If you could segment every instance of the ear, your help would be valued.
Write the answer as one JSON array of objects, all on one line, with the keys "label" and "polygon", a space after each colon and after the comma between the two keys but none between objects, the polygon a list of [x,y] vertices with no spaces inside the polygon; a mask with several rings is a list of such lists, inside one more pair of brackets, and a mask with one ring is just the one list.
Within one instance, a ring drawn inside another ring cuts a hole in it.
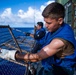
[{"label": "ear", "polygon": [[60,25],[63,23],[64,19],[63,18],[59,18],[58,21]]}]

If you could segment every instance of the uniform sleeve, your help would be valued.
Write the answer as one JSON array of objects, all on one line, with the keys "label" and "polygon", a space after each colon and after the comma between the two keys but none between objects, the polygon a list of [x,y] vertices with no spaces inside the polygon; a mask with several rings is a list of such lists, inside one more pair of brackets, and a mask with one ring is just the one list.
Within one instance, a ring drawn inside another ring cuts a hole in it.
[{"label": "uniform sleeve", "polygon": [[35,32],[34,37],[36,40],[43,38],[45,36],[45,32],[44,31],[40,31],[37,35]]}]

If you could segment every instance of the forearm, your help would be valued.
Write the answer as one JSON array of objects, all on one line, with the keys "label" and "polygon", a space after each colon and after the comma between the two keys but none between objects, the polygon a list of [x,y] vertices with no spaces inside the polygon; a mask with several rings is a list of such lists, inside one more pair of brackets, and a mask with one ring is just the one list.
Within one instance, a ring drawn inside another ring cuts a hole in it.
[{"label": "forearm", "polygon": [[0,57],[7,59],[18,60],[26,61],[35,62],[39,61],[48,57],[47,53],[43,50],[43,49],[38,52],[39,53],[32,54],[26,53],[28,54],[24,53],[20,53],[19,51],[14,50],[10,51],[5,49],[1,49],[1,52]]},{"label": "forearm", "polygon": [[41,57],[37,54],[39,53],[33,54],[25,54],[17,53],[15,56],[16,60],[21,60],[33,62],[36,62],[41,60]]},{"label": "forearm", "polygon": [[34,38],[34,34],[30,34],[30,36]]},{"label": "forearm", "polygon": [[33,62],[35,62],[39,61],[48,57],[48,54],[47,56],[46,52],[43,51],[45,50],[41,50],[40,52],[33,54],[19,54],[21,53],[16,54],[16,59],[21,60]]}]

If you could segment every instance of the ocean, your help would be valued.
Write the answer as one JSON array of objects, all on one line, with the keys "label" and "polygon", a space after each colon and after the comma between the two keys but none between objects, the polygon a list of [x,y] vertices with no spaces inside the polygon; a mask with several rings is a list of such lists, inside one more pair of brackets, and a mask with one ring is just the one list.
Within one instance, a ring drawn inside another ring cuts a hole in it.
[{"label": "ocean", "polygon": [[27,32],[32,33],[34,33],[34,28],[30,27],[32,28],[14,28],[12,29],[14,34],[16,37],[19,36],[25,36],[24,32],[27,33]]},{"label": "ocean", "polygon": [[[11,62],[7,60],[3,59],[0,58],[0,75],[25,75],[26,69],[26,67],[15,63]],[[34,28],[13,28],[13,30],[12,30],[15,37],[21,36],[29,39],[33,39],[30,37],[25,36],[24,32],[27,32],[34,33]],[[6,39],[5,37],[4,40]],[[1,37],[0,36],[0,38],[1,38]],[[27,49],[27,48],[26,47],[26,49]]]}]

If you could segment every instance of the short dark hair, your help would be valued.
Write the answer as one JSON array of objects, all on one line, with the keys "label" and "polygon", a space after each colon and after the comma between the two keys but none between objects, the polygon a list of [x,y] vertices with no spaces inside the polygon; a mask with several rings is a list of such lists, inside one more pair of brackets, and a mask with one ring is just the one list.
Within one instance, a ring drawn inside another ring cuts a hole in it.
[{"label": "short dark hair", "polygon": [[42,27],[43,27],[43,22],[37,22],[38,25]]},{"label": "short dark hair", "polygon": [[65,14],[65,9],[63,5],[59,3],[55,2],[54,2],[50,4],[43,10],[42,15],[44,18],[52,18],[53,19],[64,18]]}]

